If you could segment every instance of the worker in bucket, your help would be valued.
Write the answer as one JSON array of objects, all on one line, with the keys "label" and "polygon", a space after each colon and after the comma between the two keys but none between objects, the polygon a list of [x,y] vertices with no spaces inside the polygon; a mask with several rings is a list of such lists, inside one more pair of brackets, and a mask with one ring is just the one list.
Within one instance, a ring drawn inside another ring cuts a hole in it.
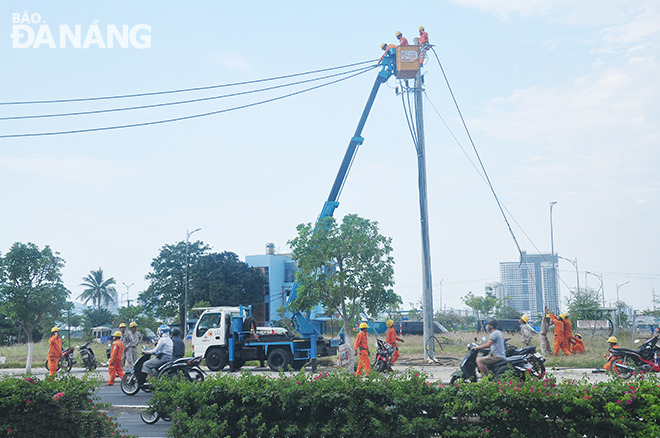
[{"label": "worker in bucket", "polygon": [[[386,53],[383,53],[383,54],[379,60],[378,64],[381,64],[383,60],[386,56],[393,56],[396,60],[396,52],[397,46],[393,44],[390,44],[382,43],[380,47]],[[390,49],[394,49],[394,53],[390,53]]]},{"label": "worker in bucket", "polygon": [[398,38],[399,46],[405,46],[409,45],[408,41],[399,30],[395,33],[397,40]]},{"label": "worker in bucket", "polygon": [[361,375],[362,370],[365,370],[367,376],[369,374],[370,368],[369,350],[368,345],[367,334],[368,326],[366,322],[362,322],[359,327],[360,330],[356,337],[354,348],[359,359],[358,365],[355,376]]},{"label": "worker in bucket", "polygon": [[420,26],[419,29],[419,45],[421,46],[428,45],[429,43],[429,38],[428,34],[425,30],[424,26]]}]

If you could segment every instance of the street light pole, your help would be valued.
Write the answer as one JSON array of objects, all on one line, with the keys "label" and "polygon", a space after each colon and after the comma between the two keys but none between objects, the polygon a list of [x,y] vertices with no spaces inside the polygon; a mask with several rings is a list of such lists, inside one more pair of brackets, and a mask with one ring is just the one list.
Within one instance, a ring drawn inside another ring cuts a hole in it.
[{"label": "street light pole", "polygon": [[631,282],[629,281],[628,281],[621,284],[616,285],[616,294],[617,298],[616,307],[616,329],[615,334],[618,334],[618,330],[620,323],[620,317],[619,296],[619,289],[623,286]]},{"label": "street light pole", "polygon": [[589,271],[585,271],[585,283],[586,281],[586,274],[590,274],[598,278],[601,284],[599,291],[602,291],[602,306],[605,307],[605,301],[604,288],[603,279],[602,275],[594,273]]},{"label": "street light pole", "polygon": [[565,260],[569,262],[575,267],[576,271],[576,285],[577,283],[576,295],[579,299],[580,294],[579,281],[579,274],[577,258],[576,256],[575,261],[559,256],[557,257],[564,260]]},{"label": "street light pole", "polygon": [[[551,240],[551,251],[553,279],[553,290],[555,295],[557,295],[556,270],[555,263],[554,247],[553,224],[553,216],[552,218],[553,206],[558,202],[553,200],[550,204],[550,218]],[[544,307],[547,307],[548,303],[547,302],[547,297],[544,297]],[[551,309],[556,312],[560,309]]]},{"label": "street light pole", "polygon": [[124,282],[121,283],[126,287],[127,293],[126,291],[127,302],[127,306],[130,306],[130,302],[129,291],[130,287],[131,287],[135,284],[133,283],[129,285],[128,285]]},{"label": "street light pole", "polygon": [[183,339],[185,340],[187,337],[187,328],[188,316],[187,307],[188,299],[189,277],[188,269],[189,267],[189,254],[188,250],[189,240],[190,236],[194,233],[201,230],[201,227],[190,232],[187,229],[186,234],[186,243],[185,247],[186,255],[186,272],[185,285],[184,308],[184,320],[182,323]]}]

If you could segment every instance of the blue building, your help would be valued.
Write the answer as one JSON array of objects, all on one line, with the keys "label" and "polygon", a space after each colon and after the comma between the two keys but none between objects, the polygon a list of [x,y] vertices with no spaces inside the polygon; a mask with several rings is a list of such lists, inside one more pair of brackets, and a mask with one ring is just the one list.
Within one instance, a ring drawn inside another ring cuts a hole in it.
[{"label": "blue building", "polygon": [[[297,270],[297,265],[290,254],[277,254],[273,243],[266,243],[266,254],[260,255],[249,255],[245,257],[245,262],[250,266],[261,270],[267,280],[264,293],[263,311],[264,321],[257,321],[259,325],[270,326],[275,321],[285,318],[291,318],[292,314],[288,312],[282,314],[281,309],[285,304],[293,287]],[[325,324],[330,318],[323,315],[324,311],[323,307],[317,306],[306,317],[322,335],[325,330]],[[253,309],[253,314],[261,314]]]}]

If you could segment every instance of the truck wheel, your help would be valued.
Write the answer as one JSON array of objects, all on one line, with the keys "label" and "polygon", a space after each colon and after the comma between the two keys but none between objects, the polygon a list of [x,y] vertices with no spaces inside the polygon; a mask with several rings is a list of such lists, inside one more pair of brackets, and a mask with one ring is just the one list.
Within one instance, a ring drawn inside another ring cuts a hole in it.
[{"label": "truck wheel", "polygon": [[290,352],[280,348],[275,349],[270,351],[267,358],[268,364],[272,371],[278,371],[281,369],[285,370],[292,364],[293,360]]},{"label": "truck wheel", "polygon": [[218,348],[212,348],[207,352],[206,357],[206,366],[212,371],[219,371],[225,368],[227,364],[228,360],[228,354],[225,350]]}]

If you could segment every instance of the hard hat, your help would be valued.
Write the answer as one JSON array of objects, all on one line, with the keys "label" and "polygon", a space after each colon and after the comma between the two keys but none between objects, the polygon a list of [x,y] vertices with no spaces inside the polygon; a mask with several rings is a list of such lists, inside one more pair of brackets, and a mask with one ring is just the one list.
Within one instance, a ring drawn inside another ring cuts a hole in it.
[{"label": "hard hat", "polygon": [[380,47],[381,47],[382,50],[385,50],[385,48],[387,45],[386,43],[382,43]]},{"label": "hard hat", "polygon": [[399,31],[398,30],[395,34],[395,35],[398,39],[401,35],[402,37],[402,33]]},{"label": "hard hat", "polygon": [[526,315],[522,315],[520,319],[524,321],[526,323],[530,322],[529,321],[529,317]]},{"label": "hard hat", "polygon": [[550,319],[551,318],[549,313],[545,315],[545,319],[546,318]]},{"label": "hard hat", "polygon": [[119,326],[119,328],[126,328],[126,324],[124,323],[120,323]]},{"label": "hard hat", "polygon": [[59,332],[59,328],[56,326],[51,329],[51,333],[55,332]]},{"label": "hard hat", "polygon": [[136,327],[139,325],[135,322],[131,322],[129,326],[131,327],[129,328]]},{"label": "hard hat", "polygon": [[566,319],[568,315],[566,314],[568,313],[563,313],[558,316],[562,318],[562,319]]},{"label": "hard hat", "polygon": [[113,335],[113,337],[117,337],[120,338],[122,337],[122,333],[120,331],[116,331]]},{"label": "hard hat", "polygon": [[419,29],[420,31],[425,30],[424,26],[420,26]]},{"label": "hard hat", "polygon": [[618,339],[616,337],[612,336],[606,341],[609,343],[613,343],[618,344]]},{"label": "hard hat", "polygon": [[582,339],[582,336],[579,334],[576,334],[573,336],[579,339]]},{"label": "hard hat", "polygon": [[391,319],[388,319],[386,322],[386,326],[388,327],[392,327],[394,323],[395,322]]},{"label": "hard hat", "polygon": [[359,326],[360,329],[363,329],[368,328],[368,324],[366,322],[362,322]]}]

